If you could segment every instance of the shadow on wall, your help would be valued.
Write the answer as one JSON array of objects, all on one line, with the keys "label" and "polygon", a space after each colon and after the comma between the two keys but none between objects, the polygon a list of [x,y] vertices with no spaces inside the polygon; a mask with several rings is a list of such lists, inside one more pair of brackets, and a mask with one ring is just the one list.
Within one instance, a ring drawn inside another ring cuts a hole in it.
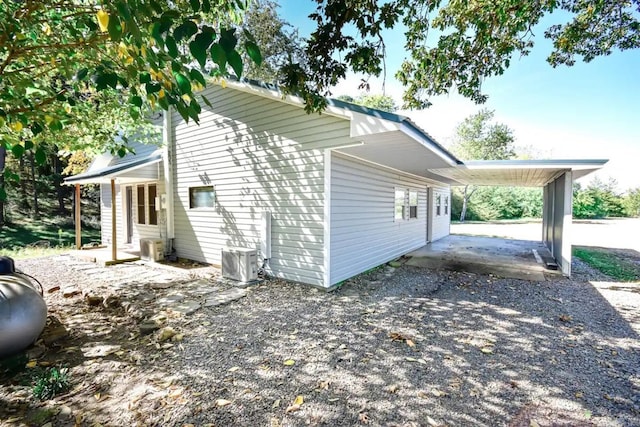
[{"label": "shadow on wall", "polygon": [[[174,179],[180,194],[175,194],[176,218],[184,218],[176,228],[176,250],[188,253],[196,260],[217,263],[220,247],[229,246],[260,248],[259,223],[262,211],[270,211],[272,215],[272,258],[269,264],[275,268],[289,268],[301,279],[321,277],[322,261],[313,269],[323,251],[323,152],[319,150],[305,150],[298,142],[307,127],[313,127],[318,117],[306,115],[302,109],[267,100],[258,100],[242,108],[232,108],[233,103],[225,104],[226,99],[234,96],[217,91],[214,102],[220,115],[212,115],[209,107],[204,108],[201,121],[202,135],[197,143],[189,145],[177,140],[174,157],[179,164],[186,165]],[[216,200],[214,209],[189,210],[188,187],[195,185],[214,185]],[[190,126],[189,130],[180,129],[178,137],[197,130]],[[300,126],[301,120],[307,121],[309,126]],[[292,123],[293,117],[297,126],[284,126]],[[274,105],[279,108],[272,112]]]}]

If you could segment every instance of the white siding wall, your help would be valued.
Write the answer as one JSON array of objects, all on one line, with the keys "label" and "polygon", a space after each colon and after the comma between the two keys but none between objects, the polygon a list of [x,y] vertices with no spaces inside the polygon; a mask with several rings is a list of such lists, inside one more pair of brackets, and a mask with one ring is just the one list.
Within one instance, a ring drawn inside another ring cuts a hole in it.
[{"label": "white siding wall", "polygon": [[[175,246],[178,256],[220,265],[221,249],[227,245],[259,249],[259,225],[262,210],[272,213],[272,255],[268,269],[271,274],[291,280],[323,286],[324,266],[324,154],[320,147],[349,142],[350,121],[325,115],[307,115],[302,108],[235,90],[216,88],[207,88],[205,94],[214,108],[203,107],[199,126],[192,122],[186,123],[176,112],[172,117],[172,136],[175,146],[172,156],[175,160],[174,173]],[[216,197],[215,208],[189,209],[189,187],[214,185]]]},{"label": "white siding wall", "polygon": [[[451,196],[450,189],[445,187],[435,187],[430,188],[429,195],[430,218],[431,236],[430,241],[435,241],[444,237],[450,234],[451,201]],[[437,195],[440,195],[441,201],[440,215],[438,215],[436,204]],[[447,212],[445,214],[445,198],[449,199]]]},{"label": "white siding wall", "polygon": [[[402,255],[426,244],[427,222],[427,180],[338,155],[334,153],[331,159],[331,219],[330,254],[331,258],[330,285],[334,284]],[[418,190],[418,219],[394,220],[395,192],[396,188]]]}]

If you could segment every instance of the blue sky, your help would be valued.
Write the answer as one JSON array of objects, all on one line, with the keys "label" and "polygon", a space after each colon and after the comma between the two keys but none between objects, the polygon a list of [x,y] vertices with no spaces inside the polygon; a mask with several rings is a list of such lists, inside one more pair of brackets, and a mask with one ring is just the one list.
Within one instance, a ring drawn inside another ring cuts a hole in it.
[{"label": "blue sky", "polygon": [[[456,125],[469,115],[484,107],[495,110],[496,120],[505,124],[514,130],[517,145],[530,147],[542,158],[606,158],[611,160],[598,175],[603,179],[616,178],[621,191],[634,187],[640,187],[640,174],[637,169],[640,150],[640,50],[616,52],[609,56],[597,58],[587,65],[578,61],[574,67],[552,68],[545,60],[551,49],[551,43],[543,37],[544,29],[555,23],[563,22],[567,15],[556,14],[545,18],[534,30],[536,45],[529,56],[513,60],[511,66],[503,75],[489,79],[484,83],[483,88],[490,98],[484,105],[477,105],[455,94],[432,99],[433,106],[424,111],[399,111],[411,118],[444,145],[450,143]],[[388,46],[386,92],[400,104],[403,88],[393,77],[405,56],[403,30],[395,30],[387,34],[385,41]],[[303,37],[315,28],[307,15],[314,11],[315,3],[309,0],[280,0],[280,16],[299,29]],[[333,91],[335,96],[346,94],[354,96],[359,94],[357,87],[362,76],[349,75]],[[382,81],[379,79],[371,79],[371,93],[382,93]]]}]

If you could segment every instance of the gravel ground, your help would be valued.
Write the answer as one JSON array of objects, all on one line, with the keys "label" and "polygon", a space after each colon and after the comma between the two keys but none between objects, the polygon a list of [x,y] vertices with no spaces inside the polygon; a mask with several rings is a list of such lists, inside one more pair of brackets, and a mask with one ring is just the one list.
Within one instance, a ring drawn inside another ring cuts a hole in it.
[{"label": "gravel ground", "polygon": [[[117,295],[118,304],[88,306],[80,295],[64,299],[60,291],[46,295],[51,314],[69,329],[70,335],[33,357],[40,364],[66,364],[72,371],[72,391],[47,403],[36,403],[28,394],[23,374],[3,379],[0,396],[0,425],[50,425],[265,426],[561,426],[640,426],[640,285],[604,283],[608,279],[576,260],[573,280],[553,278],[542,283],[403,266],[396,269],[385,267],[351,280],[333,293],[272,279],[248,289],[246,297],[222,306],[205,307],[186,317],[157,304],[168,293],[198,279],[194,271],[180,272],[133,264],[102,269],[64,256],[18,262],[18,267],[50,286],[72,284],[86,292]],[[176,333],[173,339],[163,340],[160,331],[142,336],[139,326],[153,318]],[[229,285],[217,282],[215,270],[197,270],[210,284],[211,292],[225,292]]]}]

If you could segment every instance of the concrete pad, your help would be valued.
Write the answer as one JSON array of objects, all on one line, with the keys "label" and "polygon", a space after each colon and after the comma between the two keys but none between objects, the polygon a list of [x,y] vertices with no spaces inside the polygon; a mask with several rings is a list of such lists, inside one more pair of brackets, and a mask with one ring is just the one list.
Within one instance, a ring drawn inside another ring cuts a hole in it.
[{"label": "concrete pad", "polygon": [[536,261],[533,251],[534,249],[543,256],[549,251],[541,242],[474,236],[452,235],[436,241],[408,254],[412,258],[405,264],[418,267],[437,268],[481,274],[490,274],[501,277],[525,280],[545,281],[545,273],[556,274],[558,273],[546,269]]}]

